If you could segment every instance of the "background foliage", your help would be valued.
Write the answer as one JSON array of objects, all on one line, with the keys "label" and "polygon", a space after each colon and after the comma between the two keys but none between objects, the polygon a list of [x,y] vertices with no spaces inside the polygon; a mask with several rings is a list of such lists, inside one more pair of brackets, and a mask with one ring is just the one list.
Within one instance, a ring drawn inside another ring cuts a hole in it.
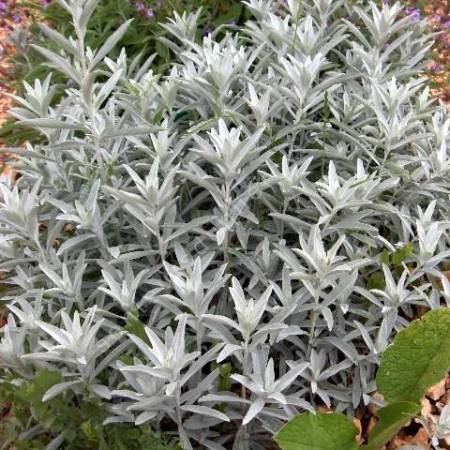
[{"label": "background foliage", "polygon": [[[220,27],[242,24],[249,16],[240,1],[236,0],[155,0],[132,1],[128,0],[101,0],[88,25],[86,36],[86,45],[94,49],[99,48],[110,33],[131,17],[134,21],[123,37],[121,44],[126,49],[127,57],[131,60],[139,54],[144,59],[151,55],[155,55],[153,70],[160,72],[165,71],[175,56],[160,40],[167,32],[158,24],[164,21],[175,12],[181,13],[202,10],[199,21],[197,40],[210,31],[215,30],[220,32]],[[54,42],[41,32],[39,24],[43,22],[65,36],[73,32],[70,14],[54,1],[37,1],[18,0],[14,8],[23,8],[31,18],[27,28],[18,28],[12,38],[17,50],[11,60],[14,70],[11,87],[23,94],[23,81],[32,82],[37,78],[44,79],[51,70],[43,63],[41,55],[33,50],[32,45],[37,44],[54,50],[58,48]],[[0,131],[0,138],[9,146],[20,146],[25,140],[32,141],[40,138],[32,129],[17,129],[14,119],[10,120]],[[64,74],[54,73],[53,81],[57,84],[58,94],[61,95],[69,81]],[[117,56],[120,48],[113,49],[112,56]]]}]

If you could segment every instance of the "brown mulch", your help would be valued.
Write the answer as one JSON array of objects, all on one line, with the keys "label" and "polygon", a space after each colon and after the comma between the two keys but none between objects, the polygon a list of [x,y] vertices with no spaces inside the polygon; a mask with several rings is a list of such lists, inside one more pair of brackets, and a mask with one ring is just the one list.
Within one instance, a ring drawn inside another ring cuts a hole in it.
[{"label": "brown mulch", "polygon": [[14,47],[10,41],[9,38],[12,31],[18,24],[14,22],[10,14],[5,14],[5,16],[0,16],[0,126],[2,126],[7,117],[7,111],[12,105],[11,100],[6,96],[1,94],[11,91],[9,82],[13,80],[14,70],[10,60],[10,58],[14,51]]},{"label": "brown mulch", "polygon": [[[428,391],[422,400],[421,418],[412,420],[410,424],[402,429],[386,448],[386,450],[397,450],[407,445],[411,446],[415,445],[424,450],[431,450],[434,448],[431,443],[430,434],[436,432],[436,424],[442,410],[446,405],[450,405],[450,375],[443,380]],[[446,438],[439,441],[439,448],[442,450],[450,449],[450,438]]]},{"label": "brown mulch", "polygon": [[434,61],[429,64],[429,74],[434,86],[433,93],[441,98],[446,102],[450,104],[450,0],[435,0],[427,4],[424,9],[427,15],[430,26],[434,31],[442,33],[436,39],[436,43],[434,47],[433,56]]},{"label": "brown mulch", "polygon": [[[15,0],[0,0],[0,129],[8,118],[8,111],[13,105],[12,99],[4,93],[10,93],[14,94],[13,83],[15,79],[15,71],[12,59],[15,52],[15,47],[10,38],[18,28],[26,27],[30,22],[31,18],[29,12]],[[11,177],[11,170],[9,166],[5,164],[5,160],[9,156],[3,152],[0,155],[0,180]],[[0,137],[0,152],[5,146]]]},{"label": "brown mulch", "polygon": [[[446,378],[432,388],[426,393],[421,402],[422,406],[420,417],[414,419],[408,424],[386,445],[380,450],[398,450],[408,446],[414,446],[422,450],[433,450],[430,434],[436,434],[436,424],[443,409],[446,405],[450,405],[450,373]],[[359,432],[357,439],[359,444],[364,444],[370,432],[374,427],[378,419],[378,412],[379,408],[372,405],[365,409],[357,411],[354,423]],[[439,448],[442,450],[450,449],[450,438],[446,438],[439,441]]]}]

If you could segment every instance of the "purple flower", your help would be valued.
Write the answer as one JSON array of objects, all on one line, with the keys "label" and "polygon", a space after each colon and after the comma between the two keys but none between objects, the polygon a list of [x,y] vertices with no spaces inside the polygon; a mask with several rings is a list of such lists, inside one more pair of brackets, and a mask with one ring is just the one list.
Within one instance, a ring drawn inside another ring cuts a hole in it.
[{"label": "purple flower", "polygon": [[0,11],[6,11],[7,9],[7,5],[5,1],[0,1]]},{"label": "purple flower", "polygon": [[154,12],[152,8],[146,8],[145,12],[145,16],[149,18],[154,17]]},{"label": "purple flower", "polygon": [[444,67],[440,64],[436,62],[433,62],[429,67],[429,69],[433,72],[438,72],[442,70],[443,68]]},{"label": "purple flower", "polygon": [[145,9],[145,5],[141,2],[139,1],[135,3],[135,6],[136,8],[139,12],[144,10]]},{"label": "purple flower", "polygon": [[443,27],[447,29],[450,29],[450,20],[446,20],[448,21],[444,22]]},{"label": "purple flower", "polygon": [[382,4],[383,6],[387,6],[389,3],[389,1],[387,0],[382,0]]},{"label": "purple flower", "polygon": [[15,15],[12,15],[12,20],[17,23],[21,21],[21,16],[17,14],[13,14]]},{"label": "purple flower", "polygon": [[421,20],[421,13],[419,9],[411,7],[407,7],[406,9],[405,7],[405,12],[413,21],[417,22]]}]

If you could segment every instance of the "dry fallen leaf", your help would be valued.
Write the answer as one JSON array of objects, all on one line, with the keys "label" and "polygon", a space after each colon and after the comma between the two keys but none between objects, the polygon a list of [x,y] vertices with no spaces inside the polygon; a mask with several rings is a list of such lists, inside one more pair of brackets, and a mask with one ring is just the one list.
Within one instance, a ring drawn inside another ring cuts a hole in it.
[{"label": "dry fallen leaf", "polygon": [[425,428],[421,427],[415,435],[411,436],[401,436],[400,434],[393,439],[390,444],[387,448],[389,450],[394,450],[401,449],[403,446],[410,445],[408,446],[415,445],[421,446],[425,450],[432,450],[429,436]]},{"label": "dry fallen leaf", "polygon": [[426,394],[426,397],[432,400],[437,401],[446,394],[446,384],[447,378],[446,378],[428,390]]},{"label": "dry fallen leaf", "polygon": [[358,434],[356,438],[358,444],[362,444],[362,429],[361,420],[356,418],[354,418],[353,421],[353,423],[357,429],[358,430]]}]

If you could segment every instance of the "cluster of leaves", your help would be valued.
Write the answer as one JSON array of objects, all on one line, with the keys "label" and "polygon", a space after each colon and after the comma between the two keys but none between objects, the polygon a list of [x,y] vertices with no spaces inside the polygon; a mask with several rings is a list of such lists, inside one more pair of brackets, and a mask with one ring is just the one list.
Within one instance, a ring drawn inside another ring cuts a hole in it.
[{"label": "cluster of leaves", "polygon": [[43,402],[71,394],[80,404],[95,396],[104,407],[107,423],[147,424],[153,432],[173,434],[185,449],[263,449],[281,426],[301,411],[313,411],[319,404],[350,413],[359,406],[377,402],[375,376],[381,356],[396,334],[423,308],[437,309],[450,302],[450,283],[441,271],[449,257],[450,118],[429,96],[426,80],[416,77],[431,45],[424,22],[415,22],[396,4],[379,6],[365,1],[329,0],[247,1],[252,18],[237,32],[212,33],[197,41],[198,13],[177,15],[163,27],[170,36],[163,41],[178,58],[164,73],[152,69],[153,58],[108,57],[131,24],[125,21],[95,50],[85,44],[89,20],[98,5],[98,0],[57,0],[72,17],[74,34],[68,37],[48,28],[47,34],[61,49],[56,51],[39,46],[38,51],[71,82],[60,99],[52,103],[56,88],[49,77],[27,85],[13,116],[42,135],[42,142],[11,150],[15,155],[21,176],[15,185],[2,183],[0,265],[10,289],[1,295],[9,314],[0,346],[0,363],[5,375],[22,384],[42,370],[58,371],[63,380],[44,393]]},{"label": "cluster of leaves", "polygon": [[[155,53],[159,56],[158,65],[161,71],[169,64],[173,56],[158,38],[166,35],[165,29],[159,26],[159,21],[163,21],[175,11],[179,13],[185,12],[194,12],[200,9],[203,11],[199,17],[199,28],[196,39],[200,39],[209,26],[225,25],[240,20],[243,9],[241,3],[231,0],[227,0],[223,2],[214,2],[210,0],[190,1],[183,1],[179,0],[154,2],[156,0],[147,0],[140,2],[124,0],[107,0],[101,2],[93,13],[86,29],[86,45],[92,48],[99,48],[111,32],[118,28],[125,20],[134,19],[124,36],[122,42],[130,59],[141,53],[144,57]],[[42,64],[42,57],[32,50],[31,44],[39,45],[54,49],[57,47],[45,32],[40,23],[33,23],[28,31],[29,36],[17,36],[20,51],[15,62],[18,72],[18,84],[23,80],[31,83],[35,78],[45,78],[49,72],[49,68]],[[49,27],[64,35],[69,35],[74,32],[70,14],[55,1],[45,2],[31,1],[23,3],[32,13]],[[111,57],[115,55],[113,50]]]},{"label": "cluster of leaves", "polygon": [[61,374],[53,371],[41,370],[36,373],[33,378],[19,385],[15,384],[13,379],[6,379],[0,386],[1,406],[3,410],[0,425],[0,434],[3,448],[13,448],[17,450],[40,450],[56,448],[64,442],[64,449],[71,450],[107,450],[111,449],[124,450],[176,450],[176,448],[155,437],[147,427],[127,424],[119,424],[103,426],[106,413],[101,403],[94,397],[79,403],[73,394],[69,393],[42,403],[42,397],[53,386],[62,381]]},{"label": "cluster of leaves", "polygon": [[[149,55],[155,54],[153,66],[154,72],[163,72],[170,64],[174,56],[164,42],[167,33],[165,29],[159,26],[159,22],[163,21],[175,11],[179,13],[201,11],[198,20],[198,28],[195,38],[198,42],[211,28],[220,32],[220,28],[231,27],[244,21],[246,14],[242,4],[237,0],[144,0],[140,1],[126,0],[103,0],[94,11],[87,26],[85,44],[91,48],[99,48],[111,32],[118,28],[124,22],[132,18],[133,22],[128,28],[122,40],[127,56],[131,60],[139,54],[145,60]],[[12,59],[15,71],[15,79],[14,88],[23,94],[23,82],[32,83],[36,78],[43,79],[50,73],[49,67],[42,63],[42,57],[32,46],[37,45],[55,50],[59,49],[46,32],[46,26],[54,29],[63,35],[70,35],[74,32],[70,14],[55,1],[37,0],[20,0],[17,6],[23,6],[34,19],[28,28],[18,27],[11,38],[17,49]],[[11,120],[0,130],[0,136],[9,146],[21,145],[25,140],[32,141],[39,140],[39,135],[28,128],[24,129],[17,128],[15,121]],[[54,74],[53,80],[56,90],[55,99],[59,98],[71,81],[63,74]],[[111,57],[117,56],[117,49],[113,49]]]},{"label": "cluster of leaves", "polygon": [[[377,378],[379,391],[389,403],[378,411],[379,420],[369,435],[367,444],[361,448],[367,450],[379,450],[408,422],[417,415],[421,408],[420,401],[426,391],[446,376],[450,366],[450,309],[442,309],[429,312],[398,334],[394,342],[383,355]],[[323,450],[356,450],[360,448],[356,441],[357,429],[343,414],[319,414],[305,413],[296,417],[281,429],[276,438],[283,450],[308,450],[312,441]],[[438,435],[436,447],[439,443]]]}]

